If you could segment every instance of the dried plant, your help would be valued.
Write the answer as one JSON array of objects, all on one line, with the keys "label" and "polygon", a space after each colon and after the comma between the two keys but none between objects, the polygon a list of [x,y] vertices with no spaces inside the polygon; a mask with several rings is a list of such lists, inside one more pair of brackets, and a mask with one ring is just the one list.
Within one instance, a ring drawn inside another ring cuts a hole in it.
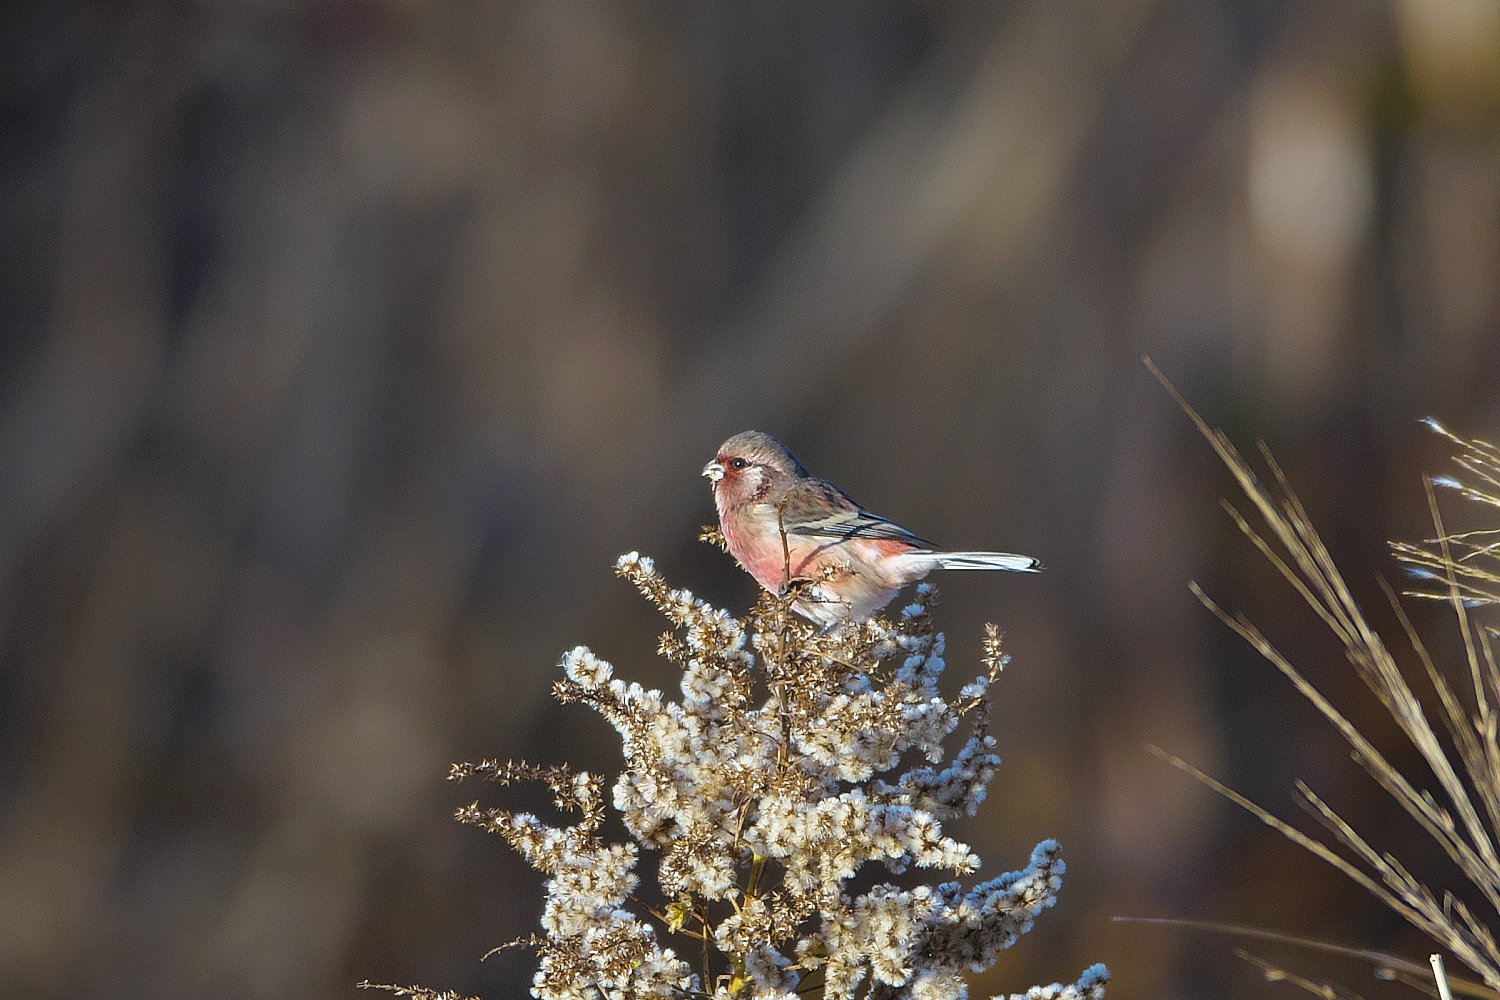
[{"label": "dried plant", "polygon": [[[976,811],[999,764],[986,720],[991,688],[1006,661],[993,625],[984,639],[984,672],[949,700],[939,692],[945,641],[930,619],[933,590],[923,585],[895,622],[868,619],[822,634],[788,611],[790,601],[765,595],[743,621],[669,585],[648,559],[630,553],[616,566],[671,622],[659,651],[683,668],[680,700],[615,678],[613,668],[583,646],[563,656],[555,696],[594,709],[612,724],[623,741],[625,767],[607,794],[602,777],[568,768],[488,761],[454,766],[452,779],[546,783],[559,807],[577,815],[573,826],[551,826],[535,815],[470,804],[457,818],[501,835],[547,878],[542,932],[512,944],[534,947],[541,959],[531,993],[542,1000],[634,1000],[638,998],[898,998],[954,1000],[968,996],[963,973],[986,970],[1056,900],[1065,868],[1056,842],[1043,841],[1024,868],[976,884],[850,881],[877,863],[893,874],[920,867],[968,877],[981,863],[970,847],[944,834],[943,822]],[[1070,985],[1035,987],[1010,1000],[1098,1000],[1108,973],[1096,964]],[[636,869],[643,852],[655,852],[655,889],[644,899]],[[611,804],[632,839],[611,844],[600,834]],[[942,745],[967,719],[969,734],[949,759]]]},{"label": "dried plant", "polygon": [[[1429,583],[1427,588],[1410,592],[1417,596],[1448,600],[1459,598],[1465,607],[1500,604],[1500,528],[1490,528],[1447,534],[1434,501],[1433,507],[1437,536],[1420,544],[1393,542],[1392,548],[1414,576]],[[1500,448],[1478,439],[1466,439],[1452,433],[1435,420],[1427,419],[1426,424],[1461,449],[1453,459],[1465,477],[1443,476],[1432,478],[1431,485],[1458,492],[1463,498],[1495,510],[1500,510]]]},{"label": "dried plant", "polygon": [[[1393,543],[1393,550],[1424,582],[1417,594],[1450,602],[1466,655],[1462,671],[1444,672],[1427,650],[1391,588],[1381,583],[1428,685],[1425,700],[1406,680],[1390,648],[1364,615],[1280,468],[1264,445],[1260,446],[1272,483],[1264,484],[1223,433],[1210,427],[1167,385],[1236,479],[1263,527],[1226,502],[1231,518],[1342,643],[1347,660],[1427,766],[1426,778],[1403,773],[1243,615],[1227,613],[1194,585],[1195,595],[1289,679],[1349,744],[1353,756],[1464,876],[1461,884],[1439,890],[1427,885],[1399,860],[1376,846],[1303,782],[1297,785],[1298,800],[1328,831],[1325,840],[1310,836],[1177,758],[1163,755],[1358,883],[1478,975],[1488,987],[1454,981],[1454,991],[1493,998],[1500,989],[1500,955],[1491,926],[1500,914],[1500,749],[1495,711],[1500,682],[1489,631],[1475,626],[1467,611],[1472,605],[1500,603],[1493,530],[1448,534],[1429,486],[1436,537],[1420,545]],[[1500,507],[1500,452],[1486,442],[1461,439],[1431,424],[1462,448],[1457,461],[1469,478],[1432,480],[1490,507]]]}]

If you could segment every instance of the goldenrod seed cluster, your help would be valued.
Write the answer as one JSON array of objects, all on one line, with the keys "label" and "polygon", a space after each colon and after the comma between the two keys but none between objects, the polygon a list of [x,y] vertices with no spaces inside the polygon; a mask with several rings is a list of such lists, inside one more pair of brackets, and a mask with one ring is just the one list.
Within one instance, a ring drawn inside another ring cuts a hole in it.
[{"label": "goldenrod seed cluster", "polygon": [[[452,777],[544,782],[578,822],[559,828],[526,813],[466,806],[458,817],[504,836],[547,879],[542,933],[526,940],[541,956],[532,991],[539,1000],[736,1000],[895,998],[958,1000],[968,997],[964,973],[986,970],[1056,900],[1065,868],[1056,842],[1038,844],[1025,868],[966,885],[981,863],[971,848],[944,833],[943,822],[976,811],[1000,762],[985,724],[991,687],[1005,662],[993,626],[985,641],[984,670],[951,701],[940,693],[945,638],[931,627],[931,590],[923,586],[895,622],[869,619],[822,635],[770,595],[741,620],[669,585],[648,559],[631,553],[617,567],[672,623],[659,650],[683,668],[679,699],[617,678],[612,666],[582,646],[564,655],[555,695],[599,712],[622,738],[625,767],[608,792],[596,775],[516,763],[457,765]],[[1011,1000],[1098,1000],[1108,973],[1097,964],[1071,985],[1036,987]],[[895,875],[916,867],[945,873],[933,884],[849,883],[878,864]],[[632,842],[610,844],[601,834],[607,800],[622,819]],[[636,863],[644,850],[657,853],[653,888],[639,893]],[[950,756],[943,744],[967,721],[969,731]]]}]

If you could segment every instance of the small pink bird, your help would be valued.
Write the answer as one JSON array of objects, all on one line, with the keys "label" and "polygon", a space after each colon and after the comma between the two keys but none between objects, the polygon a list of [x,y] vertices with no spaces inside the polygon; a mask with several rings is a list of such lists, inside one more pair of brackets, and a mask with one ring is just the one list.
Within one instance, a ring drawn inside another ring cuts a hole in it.
[{"label": "small pink bird", "polygon": [[990,552],[942,552],[905,528],[864,509],[834,484],[810,474],[800,460],[779,440],[762,432],[746,431],[727,439],[701,473],[711,481],[720,523],[729,552],[768,592],[783,594],[792,583],[801,587],[792,608],[825,629],[843,621],[866,619],[888,604],[905,585],[923,578],[934,569],[1040,571],[1040,561],[1024,555]]}]

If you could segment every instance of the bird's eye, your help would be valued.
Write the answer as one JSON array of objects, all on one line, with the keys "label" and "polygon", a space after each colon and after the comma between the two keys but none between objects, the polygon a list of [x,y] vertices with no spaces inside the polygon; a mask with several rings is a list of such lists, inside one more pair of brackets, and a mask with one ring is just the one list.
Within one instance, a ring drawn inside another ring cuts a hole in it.
[{"label": "bird's eye", "polygon": [[730,467],[736,470],[741,470],[747,467],[749,463],[743,458],[736,457],[729,462]]}]

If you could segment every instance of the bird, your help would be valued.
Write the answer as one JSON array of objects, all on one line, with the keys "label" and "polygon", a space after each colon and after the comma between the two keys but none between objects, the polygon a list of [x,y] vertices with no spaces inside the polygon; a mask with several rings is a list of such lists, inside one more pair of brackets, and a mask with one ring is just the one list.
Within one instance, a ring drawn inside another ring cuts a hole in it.
[{"label": "bird", "polygon": [[932,543],[888,519],[868,511],[832,482],[811,474],[798,457],[776,437],[759,431],[745,431],[727,439],[701,472],[710,481],[724,541],[729,553],[763,588],[777,596],[793,596],[792,609],[827,631],[844,622],[868,619],[890,602],[905,586],[927,576],[934,569],[1038,572],[1044,567],[1036,558],[1012,553],[973,551],[941,551]]}]

